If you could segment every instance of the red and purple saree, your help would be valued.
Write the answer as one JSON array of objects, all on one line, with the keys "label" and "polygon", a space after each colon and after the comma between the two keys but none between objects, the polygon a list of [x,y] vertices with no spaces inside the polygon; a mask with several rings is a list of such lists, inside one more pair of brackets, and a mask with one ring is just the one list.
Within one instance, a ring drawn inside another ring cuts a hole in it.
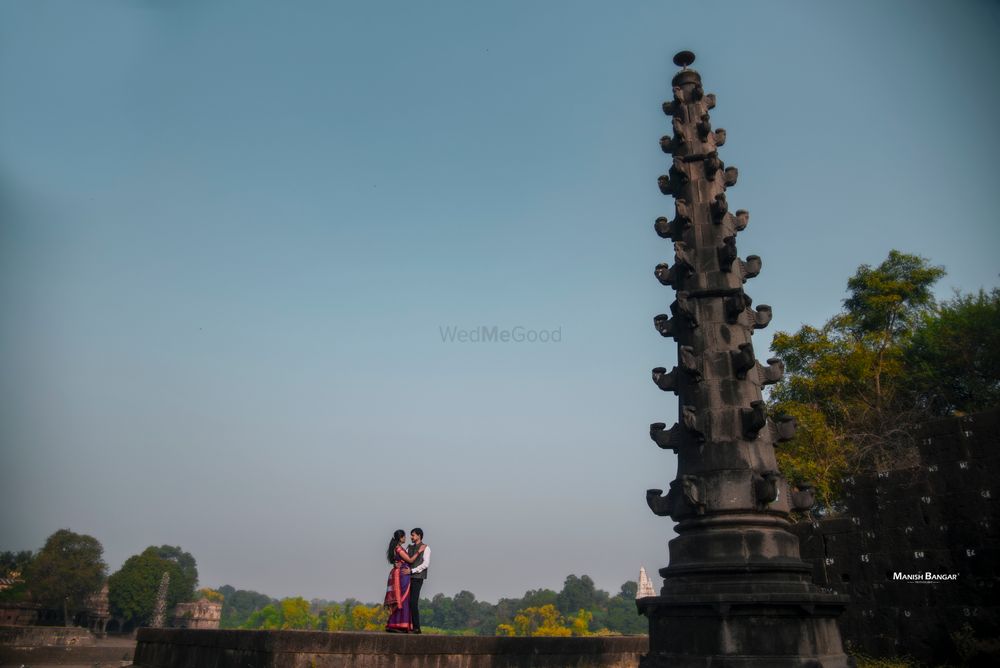
[{"label": "red and purple saree", "polygon": [[412,624],[409,604],[410,590],[410,566],[398,555],[407,553],[400,547],[396,547],[397,558],[388,578],[384,604],[390,611],[390,616],[387,622],[386,630],[396,632],[412,632]]}]

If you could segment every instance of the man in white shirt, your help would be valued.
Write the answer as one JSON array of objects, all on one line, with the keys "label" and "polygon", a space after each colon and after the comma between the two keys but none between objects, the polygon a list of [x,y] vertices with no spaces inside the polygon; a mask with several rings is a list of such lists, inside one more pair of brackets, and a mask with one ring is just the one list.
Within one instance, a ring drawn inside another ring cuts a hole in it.
[{"label": "man in white shirt", "polygon": [[419,599],[422,586],[427,577],[431,554],[430,547],[423,543],[423,530],[418,527],[412,530],[410,535],[411,543],[407,549],[410,556],[417,556],[411,566],[410,593],[409,604],[413,629],[412,633],[421,634],[419,615]]}]

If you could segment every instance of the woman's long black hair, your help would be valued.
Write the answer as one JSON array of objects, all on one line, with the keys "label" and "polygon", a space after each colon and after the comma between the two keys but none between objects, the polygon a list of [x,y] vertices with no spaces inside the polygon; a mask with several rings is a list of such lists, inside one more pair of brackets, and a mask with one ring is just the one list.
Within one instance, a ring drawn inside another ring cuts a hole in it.
[{"label": "woman's long black hair", "polygon": [[386,555],[390,564],[394,564],[395,560],[395,550],[401,538],[405,536],[405,532],[402,530],[396,530],[393,534],[393,536],[389,544]]}]

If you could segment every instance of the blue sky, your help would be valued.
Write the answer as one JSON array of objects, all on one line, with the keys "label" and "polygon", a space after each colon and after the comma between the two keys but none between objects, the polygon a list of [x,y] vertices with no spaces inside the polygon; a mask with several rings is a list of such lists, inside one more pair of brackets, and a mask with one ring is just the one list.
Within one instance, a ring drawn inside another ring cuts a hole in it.
[{"label": "blue sky", "polygon": [[[712,123],[729,131],[720,157],[741,170],[729,204],[752,212],[739,252],[763,256],[764,268],[747,293],[775,309],[771,327],[757,334],[757,356],[764,360],[772,332],[823,321],[839,308],[847,278],[862,263],[879,263],[893,247],[947,267],[938,295],[998,285],[994,168],[1000,143],[1000,6],[993,2],[549,2],[467,3],[61,2],[8,0],[0,5],[0,494],[0,549],[36,549],[59,527],[100,538],[112,570],[149,544],[179,544],[197,558],[203,586],[230,584],[279,596],[379,599],[386,568],[380,556],[393,529],[423,526],[436,561],[425,594],[471,591],[487,601],[539,587],[559,588],[566,574],[589,574],[606,590],[666,564],[670,522],[647,511],[643,490],[669,485],[673,460],[647,439],[648,423],[676,419],[676,400],[650,383],[649,368],[674,364],[673,344],[655,334],[651,321],[673,298],[651,273],[671,252],[651,223],[673,207],[655,185],[669,165],[657,142],[671,127],[661,112],[678,49],[693,49],[707,90],[719,96]],[[440,327],[559,330],[559,343],[464,343],[442,341]]]}]

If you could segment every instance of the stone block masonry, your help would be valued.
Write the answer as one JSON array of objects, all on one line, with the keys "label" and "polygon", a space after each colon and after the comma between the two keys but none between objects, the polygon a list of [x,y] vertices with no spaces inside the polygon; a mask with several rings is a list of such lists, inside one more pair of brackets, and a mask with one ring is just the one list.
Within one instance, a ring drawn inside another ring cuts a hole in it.
[{"label": "stone block masonry", "polygon": [[999,646],[1000,630],[1000,519],[996,510],[1000,491],[1000,408],[973,415],[936,420],[923,425],[915,436],[919,465],[876,472],[846,479],[847,511],[839,517],[799,523],[794,529],[800,540],[803,559],[811,562],[816,582],[852,597],[841,623],[845,640],[855,649],[873,656],[910,656],[932,665],[959,660],[959,650],[951,635],[971,631],[975,639]]},{"label": "stone block masonry", "polygon": [[648,648],[647,637],[523,638],[497,637],[467,637],[373,633],[333,633],[313,631],[269,631],[158,629],[139,629],[134,660],[136,668],[530,668],[634,668]]}]

